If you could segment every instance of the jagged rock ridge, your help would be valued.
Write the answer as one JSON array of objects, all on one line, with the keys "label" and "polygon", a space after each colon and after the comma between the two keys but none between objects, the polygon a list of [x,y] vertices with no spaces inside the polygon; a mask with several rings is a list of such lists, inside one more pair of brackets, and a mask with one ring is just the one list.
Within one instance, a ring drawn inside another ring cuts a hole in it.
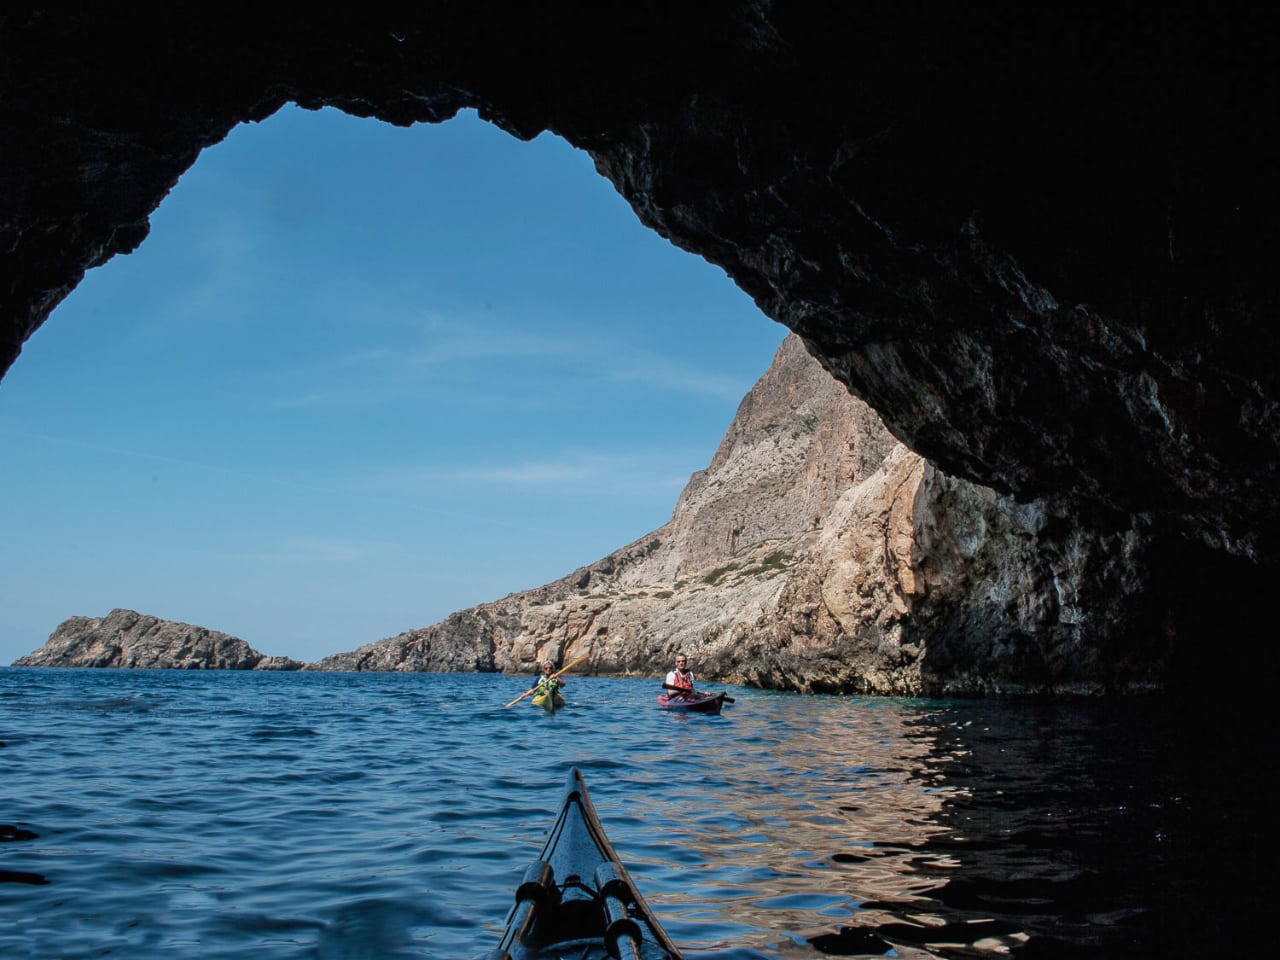
[{"label": "jagged rock ridge", "polygon": [[796,336],[786,338],[769,370],[748,394],[707,469],[694,475],[681,494],[669,524],[554,583],[452,615],[443,623],[329,658],[314,666],[321,669],[526,670],[544,656],[577,656],[580,644],[590,644],[593,668],[603,672],[653,672],[677,646],[703,647],[703,636],[733,637],[750,625],[772,616],[788,571],[811,551],[824,518],[852,485],[871,477],[897,445],[871,411],[816,365]]},{"label": "jagged rock ridge", "polygon": [[69,618],[60,625],[42,648],[14,662],[13,666],[38,667],[82,667],[223,670],[297,670],[303,663],[284,657],[262,655],[239,638],[202,627],[158,618],[123,609],[115,609],[105,617],[97,618],[80,616]]},{"label": "jagged rock ridge", "polygon": [[[702,675],[774,688],[892,694],[1092,693],[1150,689],[1163,684],[1168,636],[1132,616],[1132,595],[1149,584],[1147,541],[1139,530],[1092,532],[1060,523],[1047,504],[1018,505],[991,490],[943,475],[894,439],[872,411],[833,381],[793,336],[784,341],[770,369],[745,399],[709,467],[689,480],[668,525],[554,583],[455,613],[442,622],[327,658],[308,670],[534,671],[539,659],[566,661],[586,653],[596,673],[652,675],[668,668],[675,650],[689,652]],[[1131,632],[1147,637],[1138,656],[1117,655],[1112,647],[1134,642]]]}]

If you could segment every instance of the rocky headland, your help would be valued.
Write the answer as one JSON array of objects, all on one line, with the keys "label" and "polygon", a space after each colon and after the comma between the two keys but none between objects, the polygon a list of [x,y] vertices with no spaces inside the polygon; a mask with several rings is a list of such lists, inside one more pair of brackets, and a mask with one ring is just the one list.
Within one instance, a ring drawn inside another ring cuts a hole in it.
[{"label": "rocky headland", "polygon": [[[117,609],[105,619],[75,617],[62,624],[44,647],[16,665],[404,671],[534,672],[538,661],[591,655],[588,669],[599,674],[651,675],[667,668],[676,649],[690,654],[701,676],[779,689],[897,695],[1071,693],[1147,690],[1164,684],[1170,636],[1140,600],[1151,576],[1149,539],[1141,527],[1092,531],[1062,519],[1047,502],[1020,504],[991,490],[944,474],[895,439],[874,412],[830,376],[792,334],[745,399],[707,469],[690,478],[666,526],[550,584],[457,612],[445,620],[308,664],[263,656],[235,637]],[[1123,656],[1117,650],[1135,644],[1141,655]]]},{"label": "rocky headland", "polygon": [[232,636],[119,610],[104,619],[75,617],[62,624],[44,647],[16,665],[404,671],[533,672],[542,658],[564,662],[589,653],[589,670],[599,674],[650,675],[667,669],[676,649],[690,654],[701,676],[779,689],[907,695],[1088,694],[1156,689],[1168,679],[1170,633],[1144,597],[1152,578],[1152,541],[1144,527],[1090,529],[1059,516],[1050,502],[1019,503],[990,489],[946,475],[896,440],[873,411],[829,375],[791,334],[742,404],[708,467],[690,478],[667,525],[553,583],[454,613],[445,620],[306,665],[284,658],[266,658]]},{"label": "rocky headland", "polygon": [[[444,621],[310,664],[306,670],[533,671],[540,658],[566,662],[587,652],[595,673],[648,675],[668,668],[676,649],[690,654],[700,675],[779,689],[897,694],[1093,693],[1150,689],[1163,683],[1166,635],[1143,626],[1131,613],[1147,579],[1146,540],[1138,529],[1091,531],[1063,522],[1048,503],[1017,504],[989,489],[944,475],[895,439],[872,410],[832,379],[792,335],[744,401],[709,466],[690,478],[667,525],[554,583],[455,613]],[[1117,656],[1114,649],[1145,630],[1141,657]]]}]

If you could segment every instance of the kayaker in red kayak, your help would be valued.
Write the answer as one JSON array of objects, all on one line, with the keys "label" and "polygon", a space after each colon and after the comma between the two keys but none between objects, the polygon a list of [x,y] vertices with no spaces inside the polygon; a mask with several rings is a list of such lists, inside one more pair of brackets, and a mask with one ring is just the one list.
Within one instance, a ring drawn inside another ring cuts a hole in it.
[{"label": "kayaker in red kayak", "polygon": [[687,668],[687,659],[685,655],[677,654],[675,661],[675,668],[666,675],[666,684],[669,691],[669,699],[686,699],[694,695],[694,675]]}]

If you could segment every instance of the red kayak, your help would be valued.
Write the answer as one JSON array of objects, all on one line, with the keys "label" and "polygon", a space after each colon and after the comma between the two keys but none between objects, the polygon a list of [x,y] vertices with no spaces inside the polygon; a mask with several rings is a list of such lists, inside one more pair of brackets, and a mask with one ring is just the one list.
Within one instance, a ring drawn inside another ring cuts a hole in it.
[{"label": "red kayak", "polygon": [[669,696],[665,693],[658,695],[659,706],[666,709],[715,714],[720,714],[726,697],[725,693],[715,694],[700,692],[690,695],[675,695]]}]

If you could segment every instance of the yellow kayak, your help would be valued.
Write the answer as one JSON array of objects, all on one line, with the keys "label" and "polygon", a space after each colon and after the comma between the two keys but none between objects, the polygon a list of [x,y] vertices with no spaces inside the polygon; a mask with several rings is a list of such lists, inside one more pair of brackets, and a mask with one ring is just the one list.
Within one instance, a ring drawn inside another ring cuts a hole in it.
[{"label": "yellow kayak", "polygon": [[565,699],[558,689],[554,691],[554,697],[551,691],[544,691],[540,692],[534,696],[532,701],[534,705],[545,709],[549,712],[553,712],[557,709],[565,706]]}]

